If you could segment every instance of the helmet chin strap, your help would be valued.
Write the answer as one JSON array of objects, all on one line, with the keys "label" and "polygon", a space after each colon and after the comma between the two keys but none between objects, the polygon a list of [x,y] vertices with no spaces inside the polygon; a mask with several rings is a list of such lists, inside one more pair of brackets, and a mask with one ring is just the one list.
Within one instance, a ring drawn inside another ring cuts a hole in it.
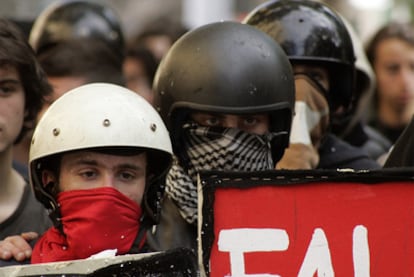
[{"label": "helmet chin strap", "polygon": [[295,78],[299,78],[303,77],[307,79],[312,86],[323,95],[327,101],[329,105],[329,109],[330,119],[331,125],[338,121],[339,120],[337,116],[335,116],[335,111],[339,109],[337,108],[336,110],[332,110],[333,106],[332,98],[330,95],[333,93],[330,93],[328,89],[327,89],[317,80],[309,74],[305,72],[297,72],[294,74]]},{"label": "helmet chin strap", "polygon": [[53,196],[55,191],[59,184],[54,182],[50,181],[52,182],[47,183],[45,187],[45,190],[50,194],[48,195],[47,195],[49,199],[49,203],[51,207],[49,210],[49,217],[52,221],[54,226],[64,235],[62,222],[61,221],[61,215],[58,202],[56,200],[55,196]]},{"label": "helmet chin strap", "polygon": [[299,78],[304,77],[308,79],[309,83],[327,99],[328,103],[331,103],[331,100],[329,96],[329,91],[322,85],[320,81],[316,80],[312,75],[306,72],[295,72],[294,75],[295,78]]}]

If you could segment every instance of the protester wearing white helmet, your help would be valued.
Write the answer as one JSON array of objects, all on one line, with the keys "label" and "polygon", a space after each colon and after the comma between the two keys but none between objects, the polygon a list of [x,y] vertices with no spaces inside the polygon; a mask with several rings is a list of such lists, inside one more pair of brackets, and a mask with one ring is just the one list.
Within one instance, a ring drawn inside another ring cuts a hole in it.
[{"label": "protester wearing white helmet", "polygon": [[96,83],[79,87],[67,93],[53,103],[39,122],[35,130],[30,151],[30,178],[36,197],[49,211],[55,226],[47,231],[36,244],[33,250],[32,263],[60,261],[86,258],[103,250],[116,249],[118,254],[145,252],[145,231],[159,220],[160,201],[164,193],[164,178],[170,166],[172,151],[168,132],[158,114],[146,100],[126,88],[110,84]]}]

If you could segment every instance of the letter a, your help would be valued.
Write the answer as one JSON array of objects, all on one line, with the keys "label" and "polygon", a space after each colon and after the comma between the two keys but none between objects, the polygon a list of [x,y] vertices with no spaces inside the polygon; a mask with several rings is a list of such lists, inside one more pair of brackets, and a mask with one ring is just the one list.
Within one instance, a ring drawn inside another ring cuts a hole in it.
[{"label": "letter a", "polygon": [[297,277],[313,277],[316,271],[318,276],[333,277],[334,273],[331,260],[330,252],[327,239],[323,230],[319,228],[315,228],[314,232],[303,262]]}]

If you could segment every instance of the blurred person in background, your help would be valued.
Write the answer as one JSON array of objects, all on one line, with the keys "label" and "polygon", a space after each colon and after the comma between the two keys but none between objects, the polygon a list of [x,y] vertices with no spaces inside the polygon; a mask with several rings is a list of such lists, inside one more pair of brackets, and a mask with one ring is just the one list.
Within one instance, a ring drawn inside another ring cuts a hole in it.
[{"label": "blurred person in background", "polygon": [[143,46],[132,43],[127,46],[126,55],[123,65],[123,73],[125,77],[126,86],[130,89],[134,91],[144,97],[149,103],[153,103],[153,96],[152,85],[156,70],[157,70],[158,64],[157,60],[150,50]]},{"label": "blurred person in background", "polygon": [[369,42],[366,49],[367,56],[374,70],[377,79],[373,101],[373,110],[369,124],[389,139],[393,145],[410,121],[414,113],[414,24],[410,23],[403,23],[391,22],[378,30]]},{"label": "blurred person in background", "polygon": [[144,48],[149,49],[159,63],[164,56],[168,51],[175,41],[189,30],[182,25],[177,23],[172,22],[167,19],[161,18],[154,22],[149,23],[143,29],[143,30],[136,35],[132,43],[132,44],[137,46],[140,45]]},{"label": "blurred person in background", "polygon": [[[0,181],[0,241],[8,243],[5,238],[11,235],[20,234],[24,238],[34,242],[38,235],[42,233],[51,225],[46,210],[36,201],[28,181],[12,167],[14,145],[24,138],[27,132],[34,127],[37,114],[41,108],[45,98],[51,93],[51,88],[42,69],[39,64],[32,49],[19,29],[9,21],[1,18],[0,23]],[[0,247],[1,254],[0,258],[7,260],[14,256],[17,261],[22,261],[31,256],[30,248],[20,252],[14,252]],[[5,264],[10,265],[16,261],[11,260]]]},{"label": "blurred person in background", "polygon": [[105,82],[125,86],[125,80],[122,70],[122,61],[100,40],[84,38],[79,38],[57,43],[39,53],[37,57],[48,78],[49,82],[52,86],[53,90],[52,94],[46,98],[46,102],[43,106],[39,118],[53,102],[65,93],[70,90],[81,85],[96,82]]},{"label": "blurred person in background", "polygon": [[125,54],[125,40],[120,18],[116,12],[108,5],[100,3],[83,0],[74,0],[72,1],[60,1],[51,4],[39,14],[33,24],[29,37],[29,43],[38,55],[44,50],[58,43],[76,38],[93,38],[104,42],[122,61]]}]

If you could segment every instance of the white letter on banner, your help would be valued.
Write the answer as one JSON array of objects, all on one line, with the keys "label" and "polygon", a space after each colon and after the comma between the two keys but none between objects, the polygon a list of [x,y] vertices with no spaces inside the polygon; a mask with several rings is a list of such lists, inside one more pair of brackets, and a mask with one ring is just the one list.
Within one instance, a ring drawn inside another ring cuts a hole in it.
[{"label": "white letter on banner", "polygon": [[357,225],[353,231],[353,255],[354,271],[355,277],[370,277],[370,257],[368,239],[368,232],[366,227],[362,225]]},{"label": "white letter on banner", "polygon": [[309,245],[303,262],[297,277],[313,277],[316,271],[318,276],[333,277],[334,273],[331,260],[330,252],[327,239],[323,230],[317,227],[314,231],[311,241]]},{"label": "white letter on banner", "polygon": [[244,253],[255,252],[286,251],[289,244],[289,238],[287,232],[282,229],[278,229],[256,228],[258,229],[250,228],[240,228],[236,229],[221,230],[219,234],[218,243],[218,250],[224,252],[229,252],[230,258],[231,272],[230,276],[245,277],[245,276],[254,277],[276,277],[280,275],[262,274],[245,274],[245,268]]}]

